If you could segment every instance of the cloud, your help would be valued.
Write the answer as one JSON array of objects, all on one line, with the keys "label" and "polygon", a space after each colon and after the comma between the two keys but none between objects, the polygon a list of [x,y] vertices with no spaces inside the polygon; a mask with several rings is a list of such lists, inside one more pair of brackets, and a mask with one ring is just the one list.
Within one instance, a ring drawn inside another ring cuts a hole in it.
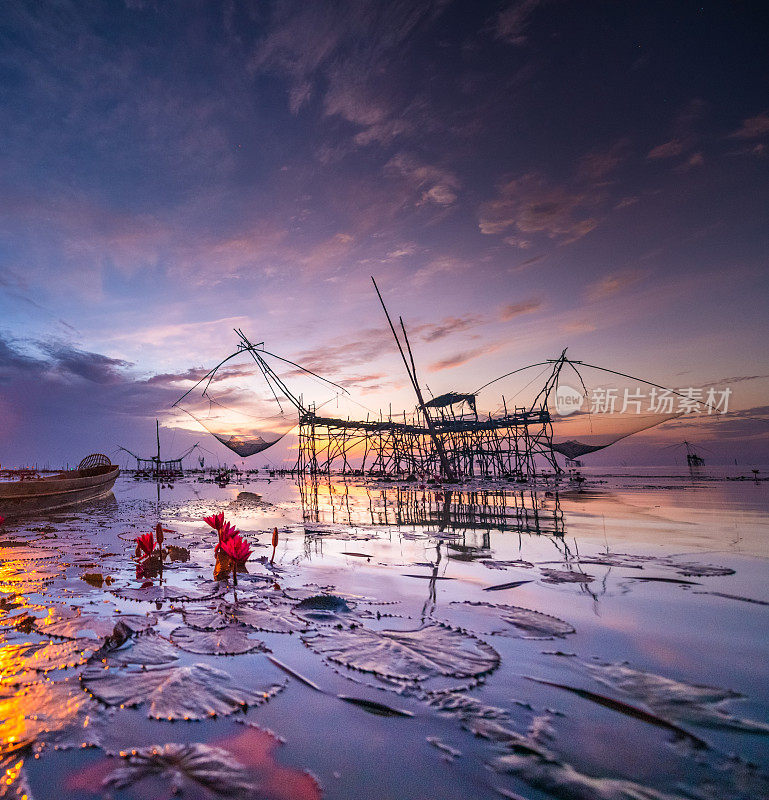
[{"label": "cloud", "polygon": [[379,357],[387,347],[396,347],[387,328],[363,328],[357,337],[344,336],[335,338],[320,346],[309,348],[299,352],[293,360],[304,367],[322,375],[336,376],[348,368],[370,363]]},{"label": "cloud", "polygon": [[677,139],[673,139],[655,147],[647,153],[647,159],[655,160],[671,158],[680,155],[684,152],[685,146],[683,142]]},{"label": "cloud", "polygon": [[[20,373],[30,373],[38,376],[79,378],[91,383],[104,384],[116,383],[120,380],[122,371],[134,365],[127,361],[80,349],[67,342],[55,339],[18,341],[8,338],[4,340],[0,339],[0,375],[4,374],[7,381]],[[34,350],[38,351],[42,355],[35,355]]]},{"label": "cloud", "polygon": [[412,282],[416,285],[422,285],[434,280],[437,276],[445,274],[452,274],[462,272],[467,266],[466,262],[452,256],[437,256],[415,272],[412,277]]},{"label": "cloud", "polygon": [[739,129],[730,134],[730,138],[743,139],[751,139],[766,136],[769,132],[769,110],[753,117],[745,119]]},{"label": "cloud", "polygon": [[107,384],[116,383],[123,379],[122,371],[129,367],[134,366],[130,362],[96,353],[82,350],[66,343],[56,341],[38,342],[38,347],[49,355],[55,369],[64,373],[81,378],[92,383]]},{"label": "cloud", "polygon": [[507,233],[514,236],[513,230],[525,234],[540,233],[562,242],[571,242],[588,234],[598,226],[598,220],[592,215],[599,198],[595,193],[582,189],[571,190],[563,186],[551,185],[542,176],[530,173],[521,177],[509,180],[500,185],[496,198],[482,205],[479,218],[479,226],[481,233],[489,235]]},{"label": "cloud", "polygon": [[495,33],[498,38],[515,45],[521,46],[527,42],[526,33],[530,22],[530,18],[539,7],[544,4],[544,0],[516,0],[497,15]]},{"label": "cloud", "polygon": [[465,331],[471,329],[484,322],[483,318],[477,315],[467,315],[460,317],[449,317],[444,319],[437,323],[419,326],[416,331],[422,340],[426,342],[434,342],[444,338],[452,334]]},{"label": "cloud", "polygon": [[597,182],[605,179],[627,160],[629,143],[627,139],[622,139],[606,149],[593,151],[581,157],[577,163],[576,176],[578,180]]},{"label": "cloud", "polygon": [[536,312],[543,307],[543,302],[539,299],[531,299],[529,300],[507,305],[502,308],[500,314],[500,319],[505,322],[509,321],[519,316]]},{"label": "cloud", "polygon": [[547,257],[543,254],[539,254],[539,255],[531,257],[517,264],[510,268],[509,272],[519,272],[523,271],[537,263],[542,261]]},{"label": "cloud", "polygon": [[530,240],[521,238],[516,236],[506,236],[503,240],[506,244],[519,249],[527,249],[531,247],[532,243]]},{"label": "cloud", "polygon": [[638,203],[640,198],[637,196],[629,196],[623,198],[613,206],[615,210],[619,210],[630,207]]},{"label": "cloud", "polygon": [[398,153],[389,160],[384,168],[385,174],[400,176],[416,192],[421,194],[418,204],[432,203],[439,206],[451,206],[456,200],[459,187],[459,181],[453,173],[445,169],[420,162],[413,156],[407,153]]},{"label": "cloud", "polygon": [[647,160],[662,160],[676,157],[692,149],[701,136],[697,131],[707,111],[707,104],[699,98],[693,98],[675,116],[670,130],[671,138],[650,150],[647,155]]},{"label": "cloud", "polygon": [[703,166],[705,164],[705,160],[703,154],[699,152],[694,153],[685,161],[676,168],[678,172],[683,172]]},{"label": "cloud", "polygon": [[435,362],[429,365],[428,370],[432,372],[442,371],[463,365],[476,358],[491,352],[497,348],[483,346],[474,349],[462,351]]},{"label": "cloud", "polygon": [[586,296],[589,301],[593,302],[605,300],[615,295],[636,284],[644,277],[646,273],[639,271],[625,271],[609,274],[604,276],[589,286],[586,291]]},{"label": "cloud", "polygon": [[276,6],[266,25],[268,31],[258,42],[251,61],[252,69],[261,72],[278,72],[289,79],[289,109],[296,114],[316,90],[322,92],[324,113],[329,117],[337,117],[357,128],[352,137],[355,144],[361,147],[375,143],[386,144],[414,129],[414,116],[419,116],[419,104],[405,97],[400,82],[392,80],[392,73],[401,67],[403,49],[407,40],[424,25],[435,19],[444,6],[443,0],[418,0],[410,2],[327,4],[291,0]]},{"label": "cloud", "polygon": [[393,250],[387,253],[387,258],[390,259],[402,258],[416,254],[418,248],[416,244],[412,242],[408,242],[400,245]]}]

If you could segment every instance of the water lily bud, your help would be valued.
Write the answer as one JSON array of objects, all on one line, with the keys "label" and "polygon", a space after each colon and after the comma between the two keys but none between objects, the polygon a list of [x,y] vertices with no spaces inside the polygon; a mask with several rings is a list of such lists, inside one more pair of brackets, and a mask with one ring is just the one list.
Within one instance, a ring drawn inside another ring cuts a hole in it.
[{"label": "water lily bud", "polygon": [[156,527],[156,537],[158,546],[162,546],[163,541],[164,537],[163,529],[161,523],[158,523]]}]

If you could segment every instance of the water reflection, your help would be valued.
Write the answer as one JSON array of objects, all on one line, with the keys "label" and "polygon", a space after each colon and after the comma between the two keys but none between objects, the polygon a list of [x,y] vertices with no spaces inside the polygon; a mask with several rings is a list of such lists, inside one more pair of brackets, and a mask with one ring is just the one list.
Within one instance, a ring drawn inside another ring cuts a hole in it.
[{"label": "water reflection", "polygon": [[384,488],[372,488],[367,485],[303,480],[298,483],[304,523],[328,523],[352,526],[359,525],[431,528],[439,532],[498,531],[553,536],[564,536],[564,520],[558,492],[539,493],[529,490],[485,489],[472,490],[424,489],[399,486]]}]

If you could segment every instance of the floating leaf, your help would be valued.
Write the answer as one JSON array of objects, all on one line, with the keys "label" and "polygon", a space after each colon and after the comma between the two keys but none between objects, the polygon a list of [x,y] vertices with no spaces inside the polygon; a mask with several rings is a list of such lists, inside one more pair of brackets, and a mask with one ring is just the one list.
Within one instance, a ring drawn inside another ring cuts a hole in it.
[{"label": "floating leaf", "polygon": [[132,668],[125,670],[90,667],[85,670],[81,678],[88,691],[107,704],[134,706],[149,702],[149,717],[158,719],[179,720],[195,720],[218,715],[227,715],[243,708],[262,704],[283,688],[282,685],[272,685],[265,689],[255,689],[239,686],[228,673],[205,664],[195,664],[188,666],[163,666],[150,669]]},{"label": "floating leaf", "polygon": [[95,653],[96,649],[93,643],[83,640],[76,640],[63,642],[41,642],[18,644],[12,644],[4,646],[2,652],[3,658],[0,667],[0,675],[4,678],[13,678],[18,674],[28,670],[43,672],[55,669],[62,669],[77,666],[83,664]]},{"label": "floating leaf", "polygon": [[185,610],[182,615],[185,623],[188,627],[203,631],[209,631],[224,628],[229,624],[224,614],[226,607],[221,608],[189,611]]},{"label": "floating leaf", "polygon": [[0,799],[5,800],[34,800],[28,783],[24,766],[24,759],[19,757],[18,752],[0,757]]},{"label": "floating leaf", "polygon": [[104,779],[103,787],[113,789],[124,789],[148,777],[157,777],[170,781],[172,794],[182,794],[186,784],[200,787],[224,797],[256,796],[257,788],[247,770],[226,750],[199,743],[187,744],[172,743],[145,747],[122,755],[126,761],[126,765],[115,770]]},{"label": "floating leaf", "polygon": [[348,612],[352,610],[352,606],[344,599],[340,597],[332,595],[321,594],[319,595],[313,595],[300,601],[294,608],[301,611],[312,610],[317,610],[333,612]]},{"label": "floating leaf", "polygon": [[766,723],[735,716],[721,706],[725,701],[742,697],[739,693],[730,690],[709,686],[689,684],[644,671],[635,670],[623,664],[611,664],[599,665],[587,664],[586,668],[594,678],[605,685],[609,685],[643,702],[661,716],[671,720],[691,723],[711,728],[719,728],[769,736],[769,727]]},{"label": "floating leaf", "polygon": [[59,747],[99,746],[106,712],[81,688],[79,682],[47,681],[28,685],[10,697],[0,700],[0,737],[6,750],[15,743],[36,743],[39,749],[46,744],[54,744]]},{"label": "floating leaf", "polygon": [[725,599],[729,599],[748,603],[767,606],[769,605],[769,601],[720,592],[710,591],[695,591],[694,594],[708,594]]},{"label": "floating leaf", "polygon": [[308,623],[292,617],[284,612],[271,608],[264,609],[251,607],[246,605],[238,605],[231,608],[231,616],[235,621],[260,631],[276,633],[290,633],[308,630]]},{"label": "floating leaf", "polygon": [[497,560],[487,559],[479,562],[490,569],[505,570],[511,567],[523,567],[530,568],[534,566],[532,563],[522,560]]},{"label": "floating leaf", "polygon": [[645,710],[597,693],[580,688],[527,676],[529,680],[545,685],[565,690],[603,706],[648,723],[674,732],[678,737],[687,739],[698,748],[703,748],[707,747],[706,743],[675,724]]},{"label": "floating leaf", "polygon": [[726,576],[735,574],[735,569],[713,565],[704,565],[693,563],[679,563],[674,564],[678,569],[679,574],[689,577],[715,577]]},{"label": "floating leaf", "polygon": [[46,547],[40,548],[32,546],[15,546],[11,548],[0,548],[0,556],[5,564],[13,563],[13,561],[40,560],[46,560],[63,555],[60,551],[55,549]]},{"label": "floating leaf", "polygon": [[483,591],[499,591],[509,589],[516,588],[522,585],[532,582],[531,580],[519,580],[506,583],[489,586],[484,588]]},{"label": "floating leaf", "polygon": [[159,665],[168,664],[178,660],[178,650],[165,639],[153,633],[142,636],[137,639],[129,639],[119,648],[107,653],[107,663],[111,666],[144,665]]},{"label": "floating leaf", "polygon": [[426,741],[437,749],[444,753],[449,760],[453,760],[462,755],[461,751],[449,745],[438,737],[434,736],[427,736]]},{"label": "floating leaf", "polygon": [[303,600],[296,605],[292,611],[307,623],[319,623],[329,625],[346,625],[349,621],[343,616],[351,613],[356,604],[337,596],[331,595],[314,595]]},{"label": "floating leaf", "polygon": [[313,636],[302,639],[312,650],[335,662],[351,668],[398,680],[421,681],[437,676],[460,678],[478,677],[494,670],[500,663],[500,657],[493,648],[475,637],[437,623],[430,623],[419,629],[410,631],[375,631],[360,627],[350,630],[325,629]]},{"label": "floating leaf", "polygon": [[531,609],[509,605],[467,601],[463,602],[455,601],[450,604],[452,619],[463,627],[479,633],[507,636],[519,636],[524,635],[528,638],[548,639],[574,633],[574,628],[563,620]]},{"label": "floating leaf", "polygon": [[101,573],[82,573],[81,579],[95,588],[100,588],[105,584],[110,585],[114,580],[113,576],[107,575],[106,577]]},{"label": "floating leaf", "polygon": [[413,717],[412,713],[408,711],[396,708],[371,700],[343,695],[337,695],[338,699],[350,704],[355,705],[374,715],[388,717]]},{"label": "floating leaf", "polygon": [[496,771],[514,775],[536,789],[563,800],[635,800],[683,800],[683,795],[664,793],[629,780],[594,777],[577,771],[572,765],[560,761],[545,750],[536,751],[536,743],[529,741],[524,744],[510,746],[505,754],[493,760],[491,765]]},{"label": "floating leaf", "polygon": [[132,635],[142,635],[151,630],[157,624],[158,620],[156,616],[149,614],[145,615],[121,614],[112,618],[112,621],[117,625],[122,623]]},{"label": "floating leaf", "polygon": [[594,577],[584,573],[565,570],[545,569],[541,569],[542,579],[544,583],[560,584],[561,583],[589,583],[593,581]]},{"label": "floating leaf", "polygon": [[264,643],[256,639],[250,638],[250,634],[240,626],[230,625],[224,628],[208,631],[202,631],[187,627],[176,628],[171,634],[171,641],[180,648],[192,653],[211,655],[232,655],[241,654],[257,650],[266,650]]},{"label": "floating leaf", "polygon": [[100,617],[94,614],[82,614],[79,608],[75,610],[64,608],[60,610],[54,610],[52,614],[36,622],[35,627],[40,633],[60,638],[71,639],[84,638],[101,639],[111,634],[115,624],[113,620]]},{"label": "floating leaf", "polygon": [[191,588],[182,588],[173,586],[163,585],[153,585],[145,587],[128,587],[114,590],[113,594],[122,599],[138,601],[161,602],[167,601],[178,602],[188,602],[198,600],[205,600],[214,597],[217,591],[207,592]]}]

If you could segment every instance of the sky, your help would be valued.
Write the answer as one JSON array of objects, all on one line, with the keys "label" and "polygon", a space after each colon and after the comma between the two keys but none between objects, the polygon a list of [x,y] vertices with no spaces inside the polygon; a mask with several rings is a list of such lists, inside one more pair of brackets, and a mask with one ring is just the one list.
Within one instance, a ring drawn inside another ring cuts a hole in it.
[{"label": "sky", "polygon": [[[75,463],[92,450],[113,454],[119,445],[150,455],[158,417],[169,456],[198,440],[223,462],[233,457],[172,404],[198,377],[236,348],[234,329],[345,386],[363,415],[382,409],[412,410],[415,401],[370,281],[375,276],[390,310],[409,330],[421,381],[433,392],[472,391],[496,376],[561,353],[676,388],[730,386],[729,414],[667,425],[604,451],[603,459],[652,463],[673,457],[663,446],[687,438],[705,445],[717,460],[769,463],[769,358],[766,351],[769,283],[769,27],[761,2],[572,2],[568,0],[331,2],[18,1],[0,6],[0,465]],[[245,384],[227,390],[245,398]],[[291,459],[290,445],[273,458]]]}]

